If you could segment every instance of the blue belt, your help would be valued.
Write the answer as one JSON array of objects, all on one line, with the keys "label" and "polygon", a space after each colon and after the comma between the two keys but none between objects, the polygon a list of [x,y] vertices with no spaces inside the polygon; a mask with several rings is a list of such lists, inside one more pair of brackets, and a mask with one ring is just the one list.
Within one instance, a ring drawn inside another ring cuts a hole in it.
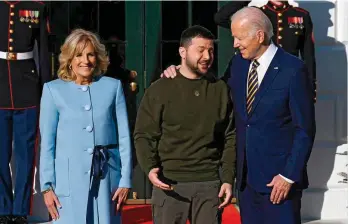
[{"label": "blue belt", "polygon": [[100,179],[102,178],[104,174],[103,169],[108,160],[108,149],[116,148],[117,146],[117,144],[110,144],[108,145],[96,145],[94,148],[92,160],[91,173],[91,179],[93,175],[93,179]]}]

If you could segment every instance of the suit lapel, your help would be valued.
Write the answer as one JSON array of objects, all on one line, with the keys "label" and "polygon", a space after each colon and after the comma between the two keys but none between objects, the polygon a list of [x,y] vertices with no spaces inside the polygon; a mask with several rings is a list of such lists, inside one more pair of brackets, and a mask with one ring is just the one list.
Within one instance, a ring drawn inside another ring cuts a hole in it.
[{"label": "suit lapel", "polygon": [[242,84],[241,82],[242,89],[242,93],[243,101],[242,99],[243,105],[243,114],[247,119],[247,109],[246,104],[247,98],[247,81],[249,69],[251,61],[249,60],[243,60],[243,62],[241,66],[241,72],[242,76],[241,78]]},{"label": "suit lapel", "polygon": [[260,100],[267,91],[269,87],[272,83],[274,79],[277,75],[280,69],[280,59],[282,51],[279,47],[278,49],[268,68],[266,73],[256,94],[255,95],[255,99],[252,105],[252,108],[250,113],[251,115],[257,106]]}]

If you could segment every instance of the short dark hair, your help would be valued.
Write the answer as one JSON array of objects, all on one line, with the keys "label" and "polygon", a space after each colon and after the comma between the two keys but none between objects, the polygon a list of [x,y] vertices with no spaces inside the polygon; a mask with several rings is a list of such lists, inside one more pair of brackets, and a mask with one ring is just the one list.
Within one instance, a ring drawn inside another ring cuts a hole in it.
[{"label": "short dark hair", "polygon": [[191,43],[193,38],[198,37],[200,37],[205,39],[214,40],[215,38],[211,31],[210,32],[207,28],[197,25],[195,25],[188,28],[182,32],[180,42],[180,47],[188,47]]}]

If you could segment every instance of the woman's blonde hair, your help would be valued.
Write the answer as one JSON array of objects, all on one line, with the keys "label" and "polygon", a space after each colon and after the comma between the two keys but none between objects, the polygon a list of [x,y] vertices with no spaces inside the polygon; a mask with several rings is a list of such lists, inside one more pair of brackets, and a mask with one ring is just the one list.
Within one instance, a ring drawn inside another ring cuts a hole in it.
[{"label": "woman's blonde hair", "polygon": [[58,77],[65,81],[72,81],[76,79],[76,76],[69,67],[71,64],[71,62],[76,55],[82,52],[89,42],[91,43],[95,51],[97,58],[97,63],[93,73],[93,76],[101,75],[106,72],[107,68],[109,64],[109,59],[104,45],[100,42],[99,37],[95,34],[89,31],[82,29],[74,29],[71,33],[65,40],[64,44],[60,48],[61,52],[59,56],[59,61],[60,65],[58,71]]}]

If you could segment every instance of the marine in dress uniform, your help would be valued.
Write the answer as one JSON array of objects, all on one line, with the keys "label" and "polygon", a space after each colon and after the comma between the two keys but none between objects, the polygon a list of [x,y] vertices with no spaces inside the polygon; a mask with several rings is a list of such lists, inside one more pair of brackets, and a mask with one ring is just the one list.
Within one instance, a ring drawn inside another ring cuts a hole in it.
[{"label": "marine in dress uniform", "polygon": [[[34,1],[0,1],[0,8],[0,107],[0,213],[0,223],[13,223],[8,220],[15,220],[14,223],[25,223],[26,216],[30,214],[30,208],[32,191],[35,151],[36,151],[38,124],[38,109],[43,84],[51,79],[49,71],[48,36],[48,22],[46,14],[46,8],[43,3]],[[12,151],[12,141],[13,143],[15,161],[13,173],[15,178],[14,195],[12,192],[12,180],[9,167]],[[34,60],[34,47],[36,41],[38,48],[38,69]]]},{"label": "marine in dress uniform", "polygon": [[[279,5],[269,0],[268,3],[260,8],[269,18],[273,26],[274,35],[272,38],[273,43],[282,48],[289,53],[298,57],[304,60],[308,69],[310,78],[313,82],[314,91],[316,92],[316,67],[314,43],[313,28],[313,24],[309,12],[304,9],[290,5],[287,1],[277,1]],[[233,1],[223,6],[215,15],[215,21],[217,25],[230,29],[230,17],[240,9],[248,5],[251,1]]]}]

